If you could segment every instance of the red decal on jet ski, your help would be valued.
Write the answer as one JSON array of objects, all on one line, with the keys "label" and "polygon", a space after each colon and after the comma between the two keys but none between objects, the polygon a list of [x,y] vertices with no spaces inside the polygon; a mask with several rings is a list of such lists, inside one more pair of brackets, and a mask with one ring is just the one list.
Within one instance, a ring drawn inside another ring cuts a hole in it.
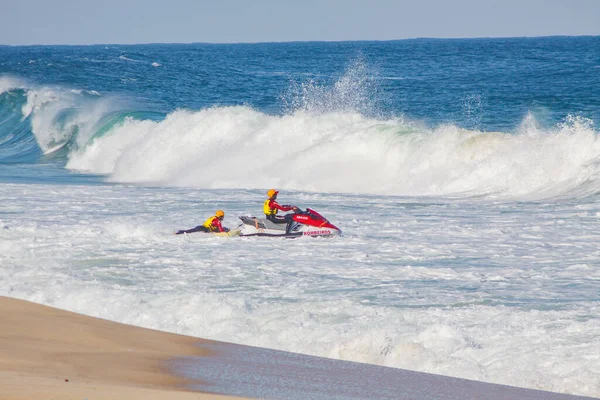
[{"label": "red decal on jet ski", "polygon": [[319,231],[306,231],[302,233],[305,235],[327,235],[331,234],[331,231],[327,230],[323,230]]}]

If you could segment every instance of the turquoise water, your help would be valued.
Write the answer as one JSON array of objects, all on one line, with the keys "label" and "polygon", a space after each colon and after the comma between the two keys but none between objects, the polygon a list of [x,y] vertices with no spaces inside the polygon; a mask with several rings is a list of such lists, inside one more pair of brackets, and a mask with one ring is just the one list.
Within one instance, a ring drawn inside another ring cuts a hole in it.
[{"label": "turquoise water", "polygon": [[[553,37],[538,38],[220,45],[58,46],[0,47],[0,293],[126,323],[224,341],[543,390],[599,397],[600,259],[600,142],[600,37]],[[199,225],[218,208],[226,210],[225,226],[236,227],[239,215],[260,215],[267,189],[281,189],[280,201],[318,210],[345,233],[335,240],[270,240],[262,238],[215,238],[199,235],[174,236],[174,231]]]}]

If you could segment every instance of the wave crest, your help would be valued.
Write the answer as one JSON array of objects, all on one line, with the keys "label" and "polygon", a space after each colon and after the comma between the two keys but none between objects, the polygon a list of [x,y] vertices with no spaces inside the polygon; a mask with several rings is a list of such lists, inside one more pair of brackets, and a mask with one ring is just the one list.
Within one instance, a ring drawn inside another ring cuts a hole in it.
[{"label": "wave crest", "polygon": [[527,115],[516,132],[486,132],[461,128],[451,123],[431,128],[400,117],[388,118],[376,115],[376,88],[365,66],[358,60],[331,86],[308,82],[292,88],[288,95],[290,110],[286,115],[269,115],[245,106],[207,108],[199,111],[177,110],[167,116],[125,111],[124,103],[96,92],[52,87],[29,87],[14,89],[22,83],[8,77],[0,81],[0,111],[4,122],[0,126],[0,143],[10,143],[0,154],[0,160],[20,160],[36,154],[33,137],[44,155],[64,148],[66,168],[106,175],[111,181],[208,188],[279,188],[323,192],[383,194],[405,196],[445,196],[535,199],[558,196],[583,196],[600,193],[600,149],[593,121],[572,115],[552,128],[541,128],[532,114]]},{"label": "wave crest", "polygon": [[381,120],[365,117],[359,113],[341,112],[314,114],[304,110],[283,116],[266,115],[247,107],[216,107],[199,111],[176,111],[160,122],[128,120],[71,157],[68,167],[98,173],[109,174],[112,181],[209,188],[263,188],[273,186],[289,189],[326,192],[367,193],[412,196],[444,195],[510,197],[543,197],[559,195],[585,184],[593,191],[600,191],[599,176],[600,144],[590,122],[579,118],[571,118],[551,131],[538,130],[534,135],[530,129],[516,134],[467,130],[453,125],[445,125],[431,129],[400,119]]}]

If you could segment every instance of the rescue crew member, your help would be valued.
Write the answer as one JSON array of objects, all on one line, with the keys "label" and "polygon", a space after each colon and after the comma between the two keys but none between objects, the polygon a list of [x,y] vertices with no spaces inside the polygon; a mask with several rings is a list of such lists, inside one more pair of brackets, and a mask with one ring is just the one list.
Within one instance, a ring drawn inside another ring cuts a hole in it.
[{"label": "rescue crew member", "polygon": [[289,227],[292,221],[293,213],[287,214],[282,217],[277,215],[278,211],[298,211],[298,207],[294,205],[281,205],[276,201],[279,191],[274,189],[270,189],[267,193],[268,197],[263,206],[265,215],[267,219],[275,223],[288,223],[287,231],[289,231]]},{"label": "rescue crew member", "polygon": [[212,233],[221,232],[227,232],[230,230],[222,226],[221,222],[224,218],[224,211],[220,210],[216,210],[215,215],[209,218],[201,225],[199,225],[194,228],[187,230],[179,230],[174,234],[180,234],[198,232]]}]

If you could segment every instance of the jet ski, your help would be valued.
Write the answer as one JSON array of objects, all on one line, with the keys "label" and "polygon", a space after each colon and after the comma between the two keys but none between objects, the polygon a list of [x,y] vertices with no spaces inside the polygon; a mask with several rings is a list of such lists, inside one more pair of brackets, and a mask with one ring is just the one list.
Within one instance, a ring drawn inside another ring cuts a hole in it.
[{"label": "jet ski", "polygon": [[288,226],[287,222],[276,223],[265,218],[258,218],[251,216],[239,216],[242,223],[238,228],[240,231],[240,236],[261,236],[294,238],[303,236],[320,237],[329,237],[341,235],[341,230],[332,224],[324,217],[308,207],[305,211],[297,210]]}]

